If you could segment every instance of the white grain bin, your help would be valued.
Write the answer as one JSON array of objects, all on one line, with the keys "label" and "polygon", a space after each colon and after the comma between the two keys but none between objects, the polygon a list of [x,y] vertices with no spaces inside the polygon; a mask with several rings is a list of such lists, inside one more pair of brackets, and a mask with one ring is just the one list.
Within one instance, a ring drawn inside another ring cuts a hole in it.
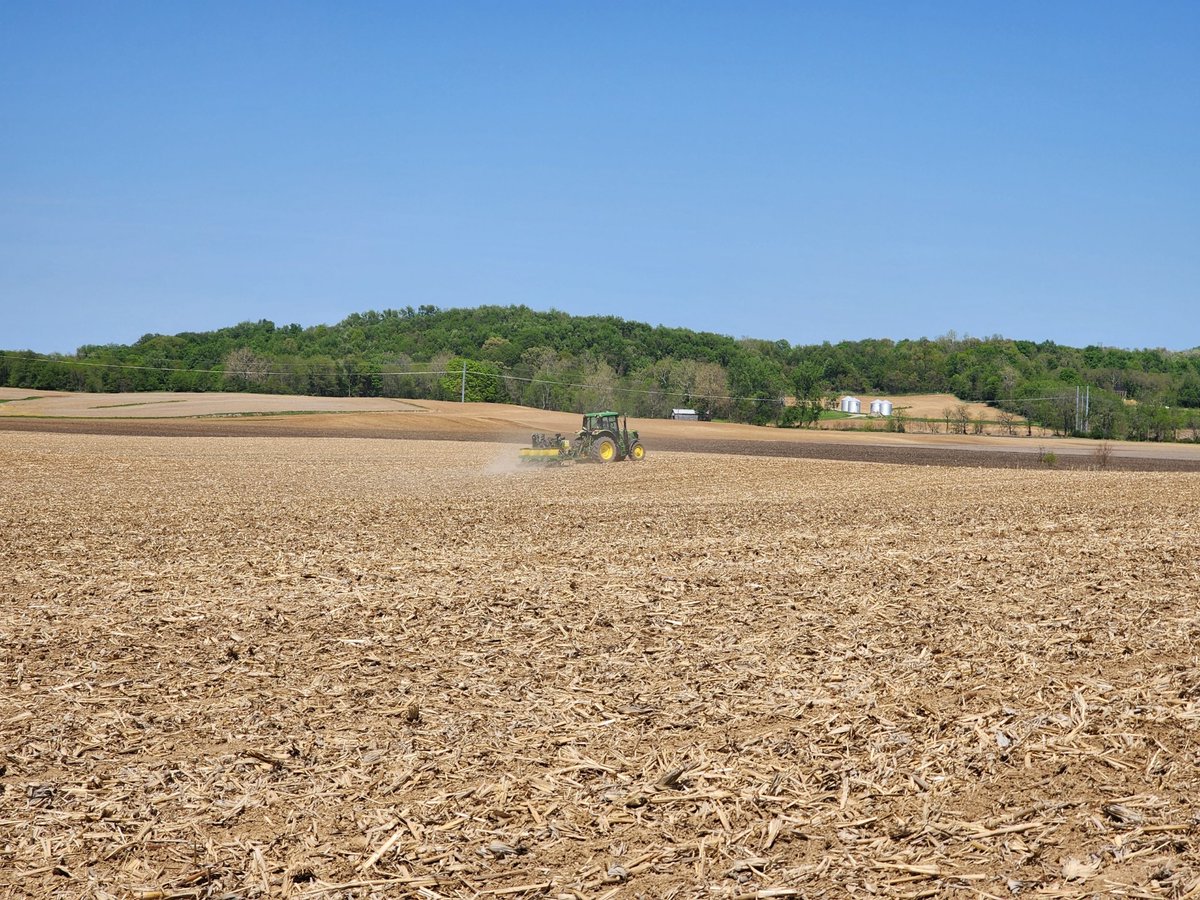
[{"label": "white grain bin", "polygon": [[880,411],[881,400],[877,399],[871,401],[869,409],[872,416],[877,416],[881,414]]},{"label": "white grain bin", "polygon": [[841,398],[840,409],[844,413],[857,414],[861,413],[861,401],[851,396]]},{"label": "white grain bin", "polygon": [[891,417],[893,410],[893,405],[891,401],[884,399],[876,400],[879,406],[878,415],[885,417]]}]

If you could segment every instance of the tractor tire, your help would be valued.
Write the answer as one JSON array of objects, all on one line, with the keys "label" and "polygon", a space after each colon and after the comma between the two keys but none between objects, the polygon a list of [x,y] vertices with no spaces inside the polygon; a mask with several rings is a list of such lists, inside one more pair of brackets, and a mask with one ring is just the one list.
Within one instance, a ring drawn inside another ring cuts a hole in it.
[{"label": "tractor tire", "polygon": [[590,449],[591,456],[596,462],[607,463],[615,461],[618,457],[618,449],[615,441],[605,435],[596,439],[593,443]]},{"label": "tractor tire", "polygon": [[631,461],[641,461],[645,456],[645,447],[638,441],[633,441],[630,446],[627,458]]}]

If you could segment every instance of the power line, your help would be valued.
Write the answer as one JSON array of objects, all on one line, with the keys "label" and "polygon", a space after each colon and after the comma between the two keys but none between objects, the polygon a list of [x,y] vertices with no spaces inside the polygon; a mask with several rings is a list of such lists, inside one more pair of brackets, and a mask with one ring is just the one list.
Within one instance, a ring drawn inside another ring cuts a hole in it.
[{"label": "power line", "polygon": [[[291,377],[302,377],[307,373],[292,371],[258,371],[250,372],[226,369],[208,369],[186,368],[174,366],[155,366],[93,362],[70,359],[9,353],[0,353],[0,357],[12,359],[99,368],[154,371],[195,374],[238,375],[260,377],[270,376]],[[355,373],[363,375],[390,375],[401,376],[434,374],[438,375],[453,374],[446,370],[407,371]]]},{"label": "power line", "polygon": [[746,397],[704,394],[662,390],[628,388],[591,384],[584,382],[571,382],[492,373],[477,372],[473,374],[525,382],[533,384],[542,384],[602,390],[610,390],[616,392],[675,397],[716,400],[766,402],[780,402],[778,398]]},{"label": "power line", "polygon": [[[776,403],[781,402],[780,398],[703,394],[691,392],[633,388],[521,376],[504,373],[468,371],[467,375],[530,383],[640,395],[737,402]],[[296,378],[306,377],[308,373],[292,371],[258,371],[252,372],[223,369],[206,369],[94,362],[30,354],[2,352],[0,358],[107,369],[149,371],[194,374],[230,375],[251,378],[275,377]],[[409,377],[459,375],[461,370],[413,370],[409,371],[377,371],[346,373],[357,377]],[[961,401],[968,403],[1026,403],[1072,399],[1070,394],[1042,397],[1016,397],[996,400],[970,399]]]},{"label": "power line", "polygon": [[[305,377],[307,373],[291,371],[256,371],[252,372],[223,369],[205,369],[92,362],[86,361],[8,353],[0,353],[0,357],[30,361],[122,370],[156,371],[174,373],[230,375],[246,378],[279,377]],[[613,392],[713,400],[764,402],[780,402],[779,398],[747,397],[702,394],[661,390],[631,388],[519,376],[511,374],[467,370],[469,376],[519,381],[528,383],[612,391]],[[391,371],[383,370],[349,373],[357,377],[405,377],[459,375],[461,370],[431,370]]]}]

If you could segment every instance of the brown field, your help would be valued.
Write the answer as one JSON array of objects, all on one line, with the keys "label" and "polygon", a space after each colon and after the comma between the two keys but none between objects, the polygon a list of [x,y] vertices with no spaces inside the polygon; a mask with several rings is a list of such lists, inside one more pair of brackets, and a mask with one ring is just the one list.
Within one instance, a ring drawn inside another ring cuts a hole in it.
[{"label": "brown field", "polygon": [[156,392],[124,393],[81,393],[0,387],[0,416],[38,416],[84,418],[184,418],[279,414],[291,412],[413,412],[422,409],[409,401],[387,398],[319,397],[275,394]]},{"label": "brown field", "polygon": [[[384,398],[315,397],[277,394],[152,392],[107,394],[81,393],[0,387],[0,416],[60,416],[95,418],[170,418],[298,412],[348,412],[451,411],[460,405],[436,401],[413,401]],[[914,417],[941,417],[945,410],[963,402],[951,394],[926,394],[922,395],[888,395],[897,408]],[[983,404],[969,403],[971,417],[994,418],[996,411]],[[520,409],[492,403],[491,408]],[[874,396],[863,395],[864,408]]]},{"label": "brown field", "polygon": [[0,431],[0,560],[0,893],[15,897],[218,898],[318,897],[527,898],[1198,896],[1200,497],[1191,473],[906,466],[655,450],[644,463],[514,472],[507,443],[281,437],[260,428],[232,438]]},{"label": "brown field", "polygon": [[[83,394],[0,388],[0,432],[21,431],[174,437],[221,436],[357,437],[368,438],[459,440],[525,443],[533,431],[569,433],[579,428],[580,416],[511,405],[380,398],[348,398],[202,393]],[[737,424],[643,419],[630,421],[652,449],[943,466],[1038,467],[1043,454],[1053,452],[1059,467],[1096,468],[1097,441],[1055,438],[1042,433],[1032,437],[933,434],[913,428],[909,433],[771,428]],[[1200,471],[1200,443],[1153,444],[1109,441],[1106,467],[1121,469]],[[938,415],[950,395],[923,395]],[[884,427],[879,419],[840,420],[842,425]]]}]

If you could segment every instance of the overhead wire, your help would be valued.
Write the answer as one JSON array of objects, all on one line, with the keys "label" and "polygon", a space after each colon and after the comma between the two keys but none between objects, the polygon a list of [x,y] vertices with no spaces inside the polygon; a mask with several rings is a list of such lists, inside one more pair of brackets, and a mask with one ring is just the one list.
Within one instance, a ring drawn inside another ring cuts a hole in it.
[{"label": "overhead wire", "polygon": [[[474,377],[485,377],[529,383],[606,391],[618,393],[736,402],[758,402],[779,403],[782,399],[770,397],[703,394],[693,392],[635,388],[520,376],[513,374],[468,370],[464,374]],[[152,371],[193,374],[238,375],[247,378],[283,377],[290,378],[305,377],[307,373],[292,371],[232,371],[223,368],[207,369],[96,362],[24,353],[0,352],[0,358],[108,369]],[[463,369],[440,370],[378,371],[348,373],[356,376],[371,377],[406,377],[462,375]],[[1041,397],[1016,397],[992,401],[981,399],[962,400],[969,403],[1007,402],[1011,403],[1048,401],[1070,399],[1071,394]]]}]

